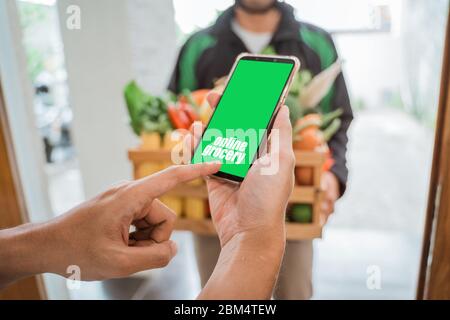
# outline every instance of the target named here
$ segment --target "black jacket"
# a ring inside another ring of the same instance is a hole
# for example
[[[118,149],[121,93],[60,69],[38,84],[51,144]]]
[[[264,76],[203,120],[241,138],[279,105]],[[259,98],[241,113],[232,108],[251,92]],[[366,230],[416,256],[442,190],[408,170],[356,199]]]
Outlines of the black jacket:
[[[231,7],[221,14],[214,25],[196,33],[189,38],[180,51],[177,63],[169,85],[171,91],[178,93],[184,89],[195,90],[201,88],[212,88],[214,81],[228,74],[236,58],[240,53],[248,51],[244,44],[231,29],[231,22],[234,16],[234,7]],[[278,6],[282,16],[279,26],[269,45],[273,47],[278,54],[285,55],[293,55],[299,58],[302,69],[308,69],[314,76],[337,60],[337,53],[331,37],[327,32],[315,26],[295,20],[293,8],[287,4],[280,2]],[[335,163],[331,171],[337,176],[341,186],[341,195],[345,191],[348,173],[346,165],[346,154],[348,138],[347,131],[353,117],[348,94],[344,79],[341,72],[327,95],[320,103],[320,108],[324,113],[340,108],[344,111],[340,130],[334,136],[329,143]]]

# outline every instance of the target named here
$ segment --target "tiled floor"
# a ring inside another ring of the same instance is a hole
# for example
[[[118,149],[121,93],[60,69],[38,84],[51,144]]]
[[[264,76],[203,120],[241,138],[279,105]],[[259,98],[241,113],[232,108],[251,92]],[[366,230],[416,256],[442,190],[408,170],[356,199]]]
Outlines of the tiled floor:
[[[410,237],[396,233],[365,230],[357,231],[349,229],[334,228],[327,230],[324,240],[316,240],[315,244],[314,275],[314,299],[413,299],[418,267],[420,237]],[[200,287],[192,246],[191,236],[185,232],[178,232],[174,237],[180,247],[179,253],[166,269],[148,272],[126,279],[89,283],[83,283],[80,290],[72,291],[72,297],[78,299],[191,299],[199,293]],[[372,265],[380,269],[380,289],[369,289],[366,284]]]
[[[398,232],[384,232],[380,231],[333,228],[326,230],[324,239],[315,241],[315,259],[314,280],[315,292],[314,299],[413,299],[415,292],[420,255],[421,237],[411,236]],[[379,289],[367,283],[374,271],[379,272],[380,278],[380,285]]]
[[[337,206],[336,212],[327,225],[323,240],[315,240],[314,275],[315,299],[410,299],[414,297],[420,250],[432,146],[432,133],[401,112],[392,110],[379,110],[359,112],[350,132],[349,158],[350,178],[347,193]],[[166,269],[142,273],[128,279],[83,284],[80,290],[71,292],[74,299],[194,299],[200,289],[191,236],[188,232],[176,232],[174,238],[179,246],[179,253]],[[55,212],[61,213],[82,200],[81,179],[75,162],[68,167],[50,170],[50,191]],[[374,269],[378,272],[381,289],[371,291],[366,284]]]

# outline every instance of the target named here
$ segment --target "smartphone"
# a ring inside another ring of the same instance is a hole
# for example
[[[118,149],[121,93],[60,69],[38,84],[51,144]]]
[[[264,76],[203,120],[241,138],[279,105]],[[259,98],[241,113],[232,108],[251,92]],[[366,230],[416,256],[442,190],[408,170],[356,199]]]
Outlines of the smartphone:
[[[191,162],[195,164],[205,162],[218,161],[222,162],[221,170],[213,176],[238,183],[243,181],[254,161],[257,157],[261,146],[269,133],[275,117],[279,109],[283,104],[294,76],[298,71],[300,64],[297,57],[242,54],[237,59],[231,71],[221,98],[214,111],[199,143],[193,154]]]

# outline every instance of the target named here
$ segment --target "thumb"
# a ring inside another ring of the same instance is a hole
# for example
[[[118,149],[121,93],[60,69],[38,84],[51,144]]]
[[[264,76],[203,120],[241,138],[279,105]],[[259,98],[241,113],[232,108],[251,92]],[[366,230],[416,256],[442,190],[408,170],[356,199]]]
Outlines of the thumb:
[[[278,131],[279,145],[281,151],[286,151],[292,149],[292,128],[289,116],[289,110],[287,106],[282,106],[275,120],[272,131]]]
[[[170,240],[158,243],[151,240],[137,241],[134,247],[128,247],[127,252],[128,258],[127,260],[131,262],[129,268],[129,274],[131,274],[150,269],[161,268],[167,266],[177,252],[177,247],[176,243]]]
[[[289,110],[287,106],[282,106],[275,119],[273,127],[270,135],[269,146],[269,155],[273,157],[284,156],[280,161],[283,159],[289,159],[293,157],[292,132],[292,128],[289,117]]]
[[[221,94],[216,91],[211,91],[207,96],[207,100],[209,104],[212,109],[215,109],[221,97]]]

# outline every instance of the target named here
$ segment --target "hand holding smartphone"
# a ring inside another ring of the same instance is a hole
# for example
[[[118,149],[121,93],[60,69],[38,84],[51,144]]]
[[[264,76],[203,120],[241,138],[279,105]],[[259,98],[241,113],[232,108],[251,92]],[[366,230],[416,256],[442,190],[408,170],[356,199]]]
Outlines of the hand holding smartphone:
[[[299,68],[300,63],[296,57],[284,56],[273,56],[242,54],[237,58],[224,91],[193,155],[192,164],[213,161],[222,161],[221,170],[213,176],[235,182],[243,181],[258,154],[261,145],[270,131],[273,121],[287,94],[292,80]]]

